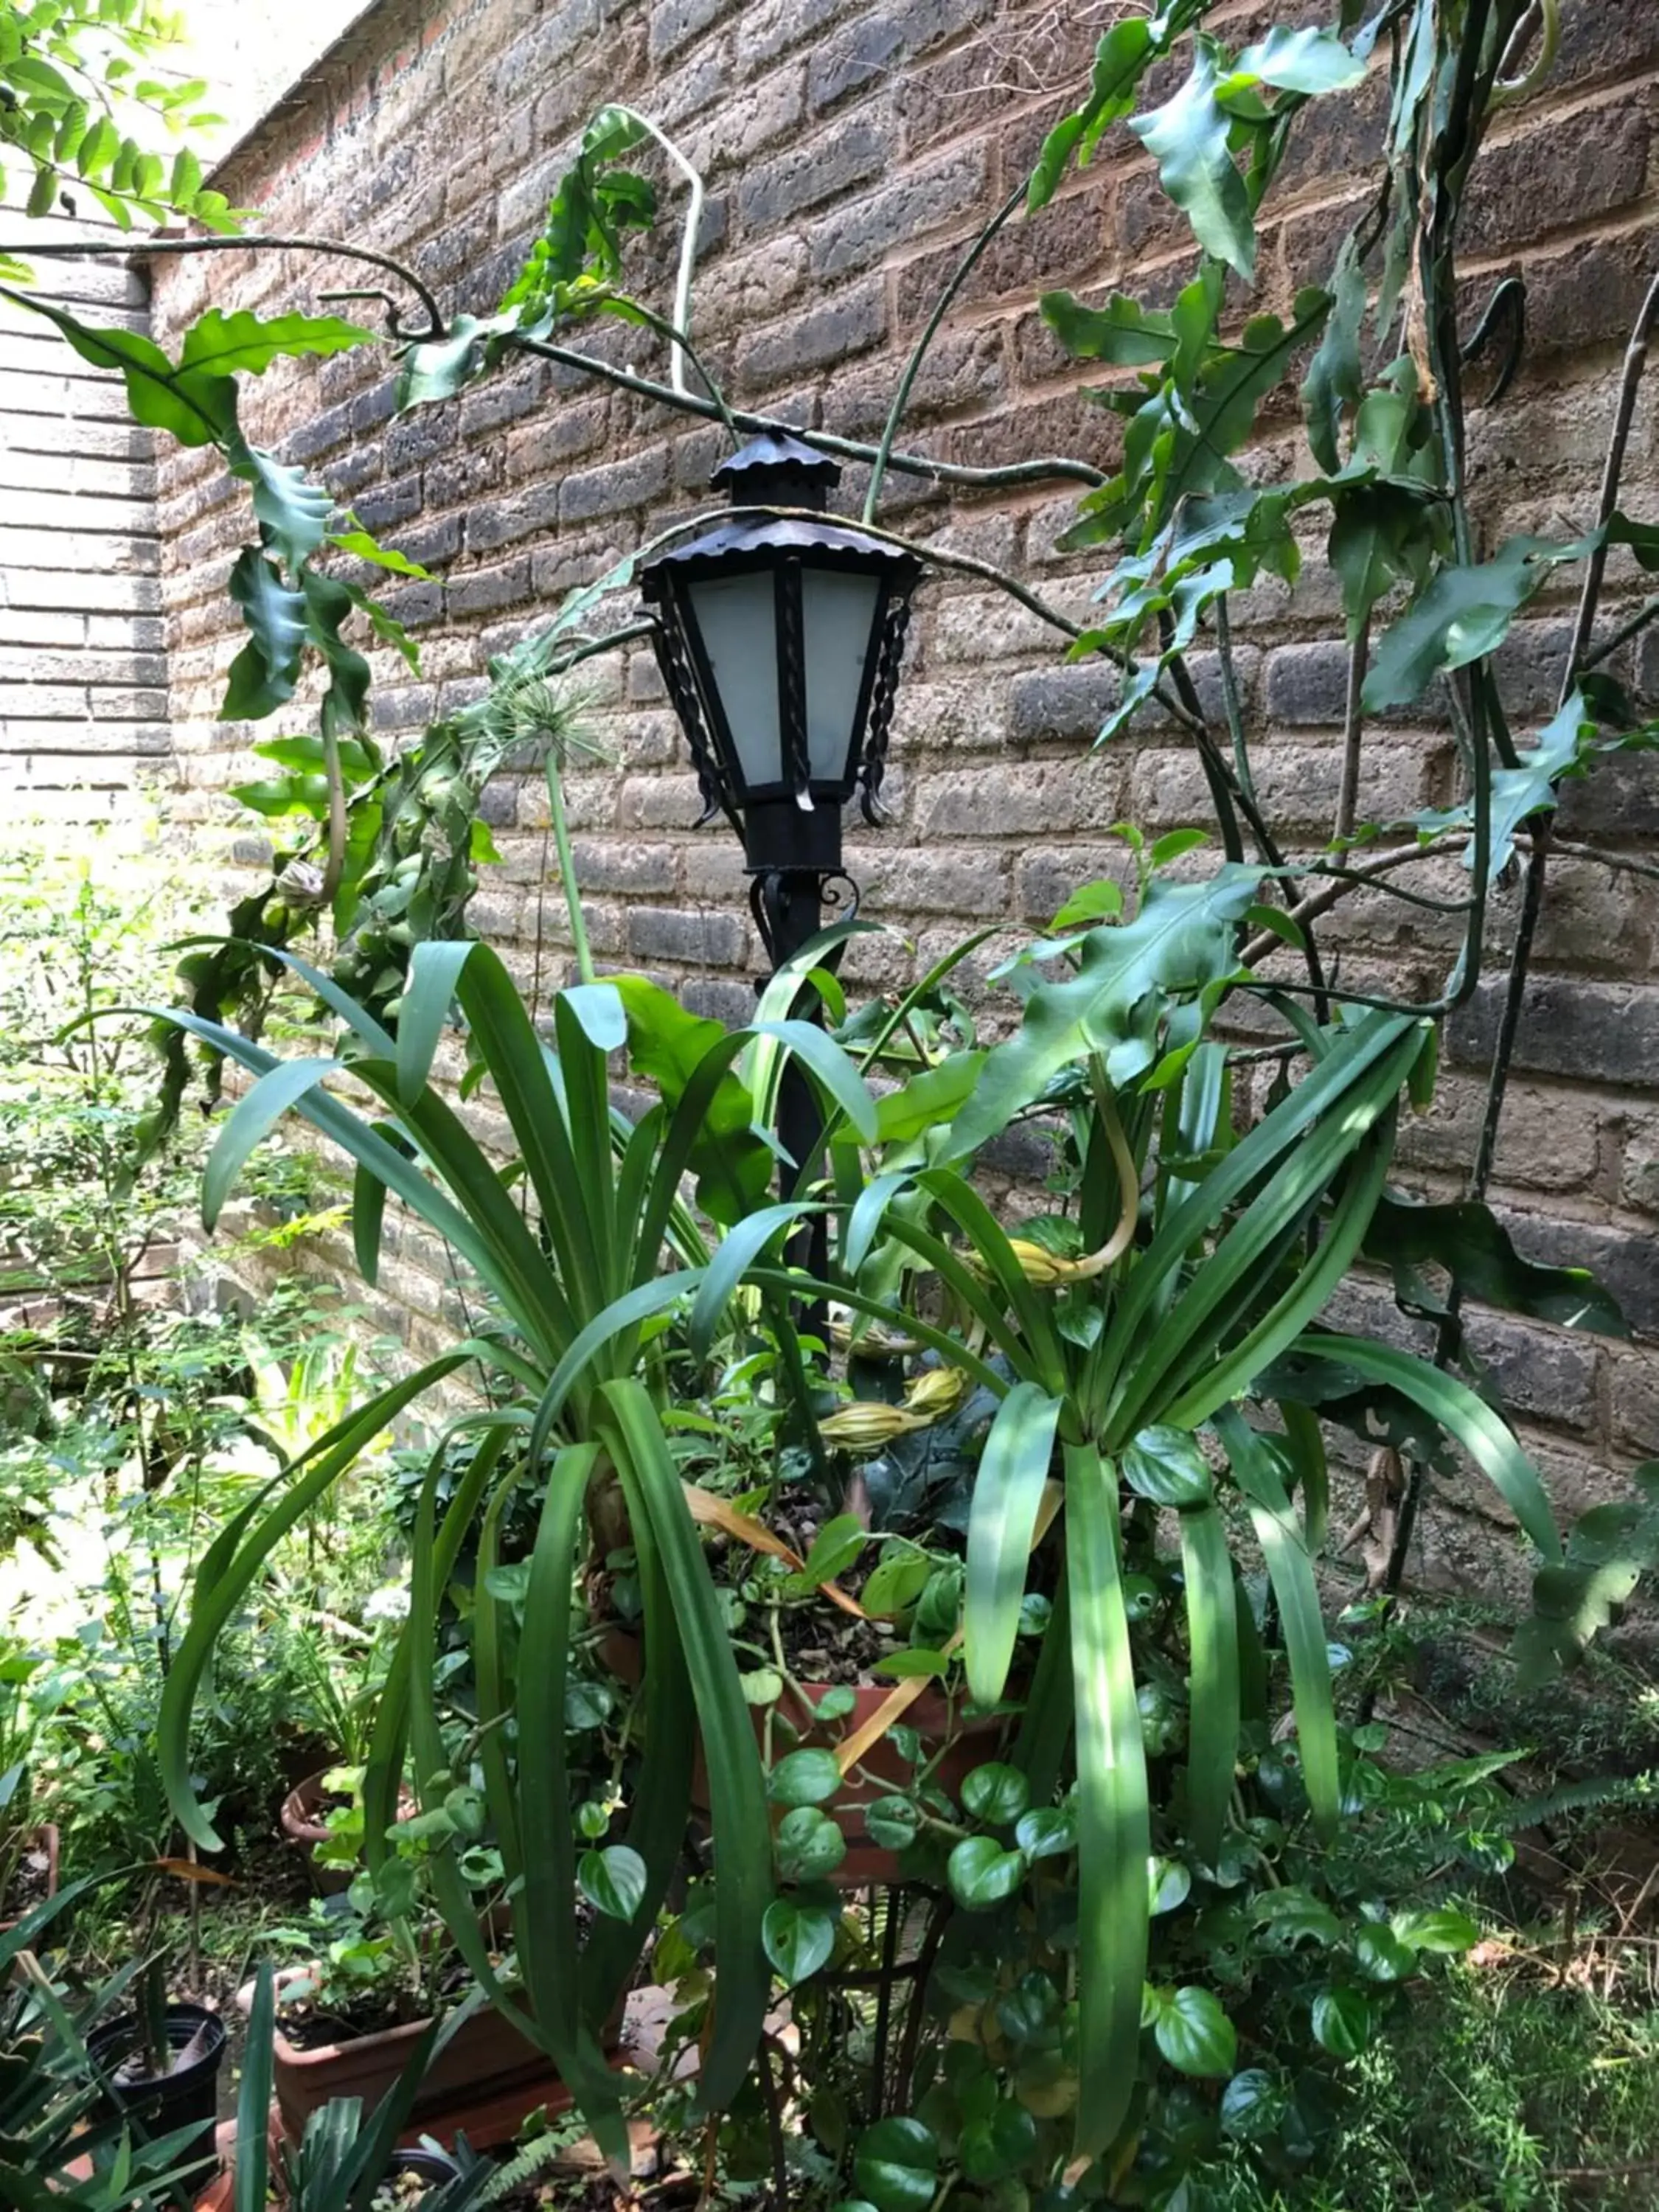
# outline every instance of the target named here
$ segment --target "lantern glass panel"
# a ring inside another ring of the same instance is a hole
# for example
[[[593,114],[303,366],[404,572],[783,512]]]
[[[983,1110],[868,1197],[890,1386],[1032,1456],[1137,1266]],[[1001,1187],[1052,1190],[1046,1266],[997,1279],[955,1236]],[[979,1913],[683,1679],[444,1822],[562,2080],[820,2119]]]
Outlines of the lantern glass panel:
[[[767,569],[699,579],[688,586],[692,612],[735,748],[742,779],[748,787],[776,785],[783,773],[773,572]]]
[[[813,781],[839,784],[846,781],[879,591],[878,579],[867,574],[807,566],[802,571],[802,611],[810,770]]]

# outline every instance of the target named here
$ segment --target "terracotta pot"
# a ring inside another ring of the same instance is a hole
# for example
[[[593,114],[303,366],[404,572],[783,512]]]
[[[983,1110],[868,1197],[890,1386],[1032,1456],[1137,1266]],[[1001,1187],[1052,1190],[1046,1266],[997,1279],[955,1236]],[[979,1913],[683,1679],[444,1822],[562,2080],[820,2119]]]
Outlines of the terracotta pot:
[[[46,1859],[45,1897],[36,1902],[46,1902],[56,1896],[59,1887],[61,1838],[59,1830],[55,1825],[45,1824],[31,1831],[29,1843],[26,1843],[25,1849],[44,1850]],[[0,1919],[0,1935],[8,1932],[16,1925],[18,1916]]]
[[[903,1793],[915,1771],[888,1735],[878,1740],[859,1764],[867,1776],[849,1777],[828,1808],[842,1827],[849,1845],[846,1856],[829,1880],[837,1887],[857,1888],[899,1880],[898,1855],[870,1839],[862,1818],[863,1808],[884,1796]],[[946,1793],[956,1798],[968,1773],[996,1755],[1011,1717],[999,1714],[961,1719],[943,1694],[932,1689],[923,1692],[902,1716],[902,1723],[918,1732],[929,1760],[938,1756],[932,1777]],[[836,1721],[817,1725],[813,1717],[817,1703],[836,1685],[804,1684],[799,1699],[787,1686],[777,1708],[799,1732],[795,1747],[835,1748],[870,1719],[892,1692],[891,1684],[866,1684],[854,1687],[854,1708]],[[623,1631],[611,1631],[599,1647],[605,1662],[629,1686],[638,1683],[643,1664],[640,1640]],[[707,1774],[699,1742],[692,1778],[693,1808],[705,1814],[710,1808]],[[768,1708],[751,1707],[749,1713],[758,1741],[763,1742]]]
[[[276,2101],[284,2136],[297,2143],[310,2114],[333,2098],[358,2096],[367,2115],[397,2081],[428,2023],[422,2021],[301,2051],[283,2034],[279,2020],[273,2034],[273,2075]],[[550,2060],[491,2007],[483,2007],[464,2023],[435,2058],[422,2083],[410,2115],[411,2124],[463,2103],[487,2102],[521,2086],[535,2086],[539,2093],[523,2109],[544,2100],[542,2091],[559,2087]],[[613,2048],[621,2029],[621,2005],[604,2039],[607,2051]],[[237,2002],[245,2014],[251,2010],[254,1985],[249,1983],[238,1993]],[[308,1971],[299,1966],[277,1976],[278,1988]]]
[[[280,1808],[279,1822],[285,1839],[305,1854],[309,1875],[314,1887],[322,1894],[338,1894],[349,1887],[356,1869],[319,1863],[315,1856],[316,1846],[328,1840],[330,1833],[324,1816],[337,1800],[337,1794],[327,1788],[325,1777],[331,1769],[322,1769],[307,1776],[292,1789]],[[406,1788],[399,1791],[399,1818],[407,1817],[416,1810],[414,1801]]]

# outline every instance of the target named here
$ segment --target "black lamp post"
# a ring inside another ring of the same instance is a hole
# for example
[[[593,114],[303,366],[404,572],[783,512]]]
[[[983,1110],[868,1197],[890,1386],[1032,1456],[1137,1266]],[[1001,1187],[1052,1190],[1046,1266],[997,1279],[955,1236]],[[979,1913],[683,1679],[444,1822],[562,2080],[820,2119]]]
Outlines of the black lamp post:
[[[675,711],[684,729],[705,802],[704,823],[722,811],[744,840],[754,916],[775,969],[787,961],[819,930],[827,888],[842,872],[842,809],[858,791],[866,820],[880,823],[879,793],[911,596],[922,568],[916,557],[842,523],[797,516],[732,520],[656,556],[641,570],[641,592],[654,617],[654,649]],[[733,507],[823,511],[841,468],[798,440],[772,433],[757,437],[714,471],[713,484],[729,489]],[[809,1175],[820,1128],[809,1088],[791,1064],[780,1092],[780,1136],[796,1168],[785,1175],[786,1191]]]

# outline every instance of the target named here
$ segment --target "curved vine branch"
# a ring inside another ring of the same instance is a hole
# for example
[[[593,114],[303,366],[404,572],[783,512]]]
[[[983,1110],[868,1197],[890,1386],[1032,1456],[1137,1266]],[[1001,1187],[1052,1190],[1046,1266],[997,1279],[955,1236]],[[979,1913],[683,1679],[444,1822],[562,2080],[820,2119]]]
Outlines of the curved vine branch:
[[[447,327],[434,295],[421,276],[393,258],[375,250],[309,237],[246,234],[232,236],[177,240],[88,240],[72,244],[0,243],[0,254],[41,259],[76,259],[84,256],[183,255],[203,252],[255,250],[299,251],[359,261],[380,268],[395,276],[415,293],[429,319],[428,330],[410,332],[401,328],[395,307],[390,307],[390,334],[399,342],[424,343],[446,337]]]

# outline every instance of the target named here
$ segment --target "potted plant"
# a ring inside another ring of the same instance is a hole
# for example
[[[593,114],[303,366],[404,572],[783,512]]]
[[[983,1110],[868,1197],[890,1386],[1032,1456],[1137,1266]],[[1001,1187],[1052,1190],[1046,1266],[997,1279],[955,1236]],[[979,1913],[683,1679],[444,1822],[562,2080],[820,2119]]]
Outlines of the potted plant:
[[[192,2176],[201,2172],[200,2127],[189,2115],[179,2125],[176,2109],[158,2129],[159,2107],[143,2109],[111,2088],[106,2063],[111,2014],[129,1984],[125,1975],[89,1988],[81,1977],[64,1977],[41,1954],[59,1916],[96,1886],[88,1876],[32,1909],[0,1936],[0,2045],[8,2059],[0,2080],[0,2202],[33,2205],[45,2189],[49,2203],[69,2212],[158,2212],[188,2203]]]
[[[337,1757],[302,1777],[288,1793],[278,1812],[283,1838],[307,1856],[309,1876],[319,1891],[331,1894],[348,1887],[361,1861],[363,1830],[362,1778],[368,1762],[374,1708],[387,1662],[386,1639],[380,1632],[354,1630],[349,1623],[331,1620],[325,1630],[308,1630],[295,1641],[295,1654],[310,1693],[317,1730],[334,1745]],[[413,1800],[400,1799],[400,1810],[413,1811]]]
[[[434,2061],[441,2065],[457,2021],[428,2022],[404,2053],[386,2088],[369,2103],[356,2094],[326,2101],[307,2113],[295,2137],[271,2142],[267,2122],[278,2063],[276,2025],[277,1978],[267,1965],[247,1991],[248,2034],[236,2119],[234,2160],[238,2205],[285,2204],[293,2212],[461,2212],[483,2197],[495,2170],[459,2142],[453,2155],[428,2139],[411,2146],[402,2142]]]
[[[274,1931],[273,1939],[307,1954],[304,1961],[276,1974],[272,2057],[276,2100],[286,2138],[299,2142],[313,2116],[331,2102],[353,2097],[371,2106],[389,2091],[439,2015],[462,2003],[475,1985],[434,1905],[423,1868],[433,1831],[425,1815],[402,1824],[394,1852],[374,1875],[360,1872],[345,1892],[319,1898],[307,1925]],[[434,2121],[522,2091],[525,2108],[558,2099],[559,2084],[546,2052],[497,2010],[485,2004],[454,2024],[418,2085],[411,2108],[416,2116]],[[477,1843],[459,1861],[474,1900],[475,1921],[488,1938],[501,1888],[500,1854]],[[237,2001],[251,2015],[258,1985],[250,1983]],[[492,1954],[507,1986],[516,1986],[511,1964]],[[608,2039],[613,2045],[621,2027],[619,2008]]]
[[[15,1925],[20,1916],[56,1895],[59,1880],[60,1837],[57,1825],[36,1817],[33,1771],[41,1729],[63,1695],[56,1677],[42,1678],[45,1657],[16,1637],[0,1638],[0,1934]]]
[[[178,2170],[192,2184],[204,2186],[216,2166],[217,2078],[228,2045],[224,2023],[216,2012],[197,2003],[167,1997],[165,1966],[155,1960],[139,1977],[141,2002],[134,2010],[94,2027],[87,2039],[88,2049],[102,2078],[104,2096],[113,2111],[141,2124],[149,2133],[176,2139]]]

